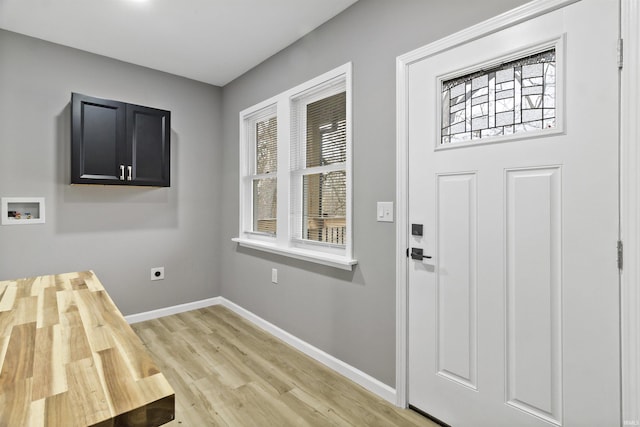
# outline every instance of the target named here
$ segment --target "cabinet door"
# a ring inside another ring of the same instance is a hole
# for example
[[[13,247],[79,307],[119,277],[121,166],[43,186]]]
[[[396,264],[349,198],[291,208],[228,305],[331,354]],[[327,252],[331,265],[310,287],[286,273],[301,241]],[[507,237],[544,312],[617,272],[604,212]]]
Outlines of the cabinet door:
[[[72,148],[71,183],[86,184],[123,184],[125,164],[125,104],[119,102],[86,96],[74,93],[72,97]]]
[[[170,112],[152,108],[127,104],[127,140],[130,145],[128,152],[130,156],[128,164],[132,169],[126,173],[131,175],[131,185],[160,186],[170,187]]]

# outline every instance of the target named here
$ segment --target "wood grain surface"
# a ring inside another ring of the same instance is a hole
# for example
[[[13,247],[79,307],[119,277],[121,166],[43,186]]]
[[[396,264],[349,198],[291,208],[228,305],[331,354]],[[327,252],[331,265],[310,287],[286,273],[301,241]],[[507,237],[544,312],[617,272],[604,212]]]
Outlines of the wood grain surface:
[[[65,427],[96,426],[159,426],[174,419],[175,397],[174,391],[147,352],[141,341],[126,322],[93,272],[89,271],[6,281],[0,281],[0,427],[29,426]]]
[[[398,408],[255,326],[226,308],[219,305],[134,324],[134,328],[176,391],[176,419],[166,426],[285,427],[321,426],[412,427],[438,427],[435,423],[410,410]]]

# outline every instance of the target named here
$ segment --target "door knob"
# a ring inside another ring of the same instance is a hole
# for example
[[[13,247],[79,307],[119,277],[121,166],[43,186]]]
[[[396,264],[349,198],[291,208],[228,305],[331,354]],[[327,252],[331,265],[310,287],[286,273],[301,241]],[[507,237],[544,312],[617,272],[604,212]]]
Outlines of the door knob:
[[[432,256],[424,255],[423,253],[423,249],[421,248],[411,248],[411,255],[410,253],[411,258],[415,260],[432,259]]]

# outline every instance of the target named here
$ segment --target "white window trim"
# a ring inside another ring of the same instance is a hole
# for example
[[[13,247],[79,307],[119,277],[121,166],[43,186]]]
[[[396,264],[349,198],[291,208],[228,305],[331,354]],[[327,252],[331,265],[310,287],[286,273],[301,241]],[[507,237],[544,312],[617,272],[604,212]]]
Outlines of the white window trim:
[[[231,239],[241,246],[351,271],[358,262],[353,258],[352,183],[352,64],[347,63],[260,103],[241,111],[239,115],[240,127],[240,180],[239,184],[240,204],[238,237]],[[346,92],[347,139],[346,143],[347,159],[345,167],[347,176],[346,189],[347,210],[346,215],[347,243],[343,246],[320,244],[292,238],[290,195],[292,174],[301,171],[292,172],[290,166],[290,148],[292,135],[291,120],[293,114],[292,105],[295,99],[322,89],[337,79],[344,79]],[[252,174],[250,136],[247,124],[267,111],[273,112],[275,107],[278,123],[278,145],[277,190],[278,194],[277,231],[276,236],[252,232],[252,194],[246,179]]]

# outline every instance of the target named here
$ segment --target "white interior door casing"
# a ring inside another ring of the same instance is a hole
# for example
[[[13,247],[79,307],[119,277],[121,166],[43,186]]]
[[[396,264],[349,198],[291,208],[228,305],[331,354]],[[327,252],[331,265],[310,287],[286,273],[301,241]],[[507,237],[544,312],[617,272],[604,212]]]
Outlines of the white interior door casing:
[[[621,240],[624,244],[624,265],[621,277],[621,327],[623,426],[640,426],[640,286],[640,255],[638,250],[640,242],[640,170],[640,151],[637,146],[640,139],[640,127],[637,119],[640,115],[640,4],[635,0],[621,0],[621,37],[624,43],[624,65],[621,70],[621,137],[620,157],[621,161]]]
[[[409,246],[422,248],[433,259],[408,262],[408,403],[454,426],[620,426],[619,281],[615,249],[618,233],[618,75],[616,49],[618,34],[618,4],[616,0],[583,0],[510,27],[416,61],[408,65],[408,114],[409,224],[424,224],[424,237],[409,236]],[[554,46],[557,54],[557,127],[552,131],[528,134],[523,138],[499,139],[444,148],[439,144],[440,81],[448,76],[486,68],[519,54]]]

